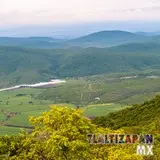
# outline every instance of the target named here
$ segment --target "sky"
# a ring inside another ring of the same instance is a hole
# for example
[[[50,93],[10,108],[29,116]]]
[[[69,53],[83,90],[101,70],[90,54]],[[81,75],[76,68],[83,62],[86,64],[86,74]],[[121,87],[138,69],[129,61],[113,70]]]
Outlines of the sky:
[[[139,31],[143,29],[148,31],[150,26],[151,31],[157,31],[158,27],[155,26],[160,20],[160,0],[0,0],[0,34],[6,36],[4,35],[19,36],[24,36],[32,34],[36,31],[36,34],[47,35],[50,33],[46,29],[50,30],[54,29],[53,35],[55,32],[57,35],[64,34],[70,34],[75,26],[76,27],[80,28],[74,32],[78,34],[77,35],[84,31],[89,32],[91,25],[91,31],[99,30],[104,28],[108,29],[117,28],[118,30],[118,24],[120,29],[126,29],[131,30],[135,30]],[[137,28],[131,27],[131,24],[140,26]],[[153,26],[151,26],[152,22],[155,22]],[[87,25],[87,31],[85,28]],[[103,27],[107,25],[109,27]]]

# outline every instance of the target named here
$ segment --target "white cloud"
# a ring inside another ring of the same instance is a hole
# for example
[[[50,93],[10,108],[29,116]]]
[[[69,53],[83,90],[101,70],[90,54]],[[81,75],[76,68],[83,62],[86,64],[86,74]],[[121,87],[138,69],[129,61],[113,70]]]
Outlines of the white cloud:
[[[100,0],[0,0],[0,25],[23,24],[44,24],[63,23],[86,22],[115,20],[155,20],[160,20],[160,1],[158,0]]]

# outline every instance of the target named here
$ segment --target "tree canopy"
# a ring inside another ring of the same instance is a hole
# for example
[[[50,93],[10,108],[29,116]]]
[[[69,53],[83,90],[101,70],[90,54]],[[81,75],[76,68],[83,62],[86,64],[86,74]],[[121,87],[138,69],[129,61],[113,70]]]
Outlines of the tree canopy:
[[[136,146],[127,144],[115,145],[101,145],[103,144],[96,145],[92,145],[88,143],[87,138],[87,134],[92,133],[103,133],[107,134],[116,133],[124,133],[123,129],[115,130],[111,130],[108,128],[102,128],[92,124],[90,120],[82,115],[82,111],[78,110],[61,106],[53,106],[49,112],[44,112],[41,116],[37,117],[30,117],[30,121],[35,128],[31,133],[22,132],[22,133],[16,136],[6,136],[0,137],[0,154],[3,159],[16,160],[78,160],[136,160],[140,160],[144,157],[136,155]]]

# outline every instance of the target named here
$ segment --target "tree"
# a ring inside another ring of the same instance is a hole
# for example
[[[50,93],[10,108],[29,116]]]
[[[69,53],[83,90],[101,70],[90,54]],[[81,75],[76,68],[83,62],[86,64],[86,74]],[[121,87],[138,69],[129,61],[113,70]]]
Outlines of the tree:
[[[81,112],[77,110],[65,108],[54,106],[49,112],[45,112],[42,116],[36,118],[31,116],[30,121],[36,127],[31,134],[22,134],[18,136],[18,139],[21,139],[20,144],[17,139],[12,137],[12,142],[7,142],[9,147],[9,155],[12,159],[43,160],[65,160],[71,159],[75,160],[80,159],[87,159],[89,152],[89,145],[87,141],[86,136],[88,133],[92,133],[95,129],[95,125],[93,125],[89,119],[83,117]]]
[[[87,140],[87,134],[94,133],[102,133],[106,134],[115,133],[115,134],[124,133],[123,129],[115,130],[111,130],[107,128],[101,128],[91,123],[89,119],[84,117],[81,111],[76,109],[59,106],[53,106],[49,112],[45,112],[40,116],[36,118],[34,117],[30,117],[30,121],[36,128],[30,133],[23,132],[17,136],[4,136],[0,138],[0,155],[5,155],[6,159],[13,160],[75,160],[135,160],[142,160],[143,157],[137,156],[135,151],[135,146],[129,145],[90,145]]]

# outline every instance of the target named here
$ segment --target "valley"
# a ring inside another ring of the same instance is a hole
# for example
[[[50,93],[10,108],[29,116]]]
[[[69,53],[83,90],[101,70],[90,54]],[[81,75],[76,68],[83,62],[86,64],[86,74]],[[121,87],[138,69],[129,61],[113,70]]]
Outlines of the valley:
[[[159,87],[160,79],[154,76],[148,77],[144,76],[121,76],[113,74],[110,78],[106,75],[93,76],[80,78],[70,79],[66,79],[66,83],[61,83],[45,88],[46,87],[34,88],[21,88],[17,90],[11,90],[0,92],[0,135],[9,134],[15,134],[19,133],[21,129],[30,130],[31,125],[28,121],[29,116],[37,116],[44,112],[49,110],[52,105],[61,105],[73,108],[77,108],[78,107],[84,112],[84,116],[90,117],[91,119],[100,116],[108,115],[109,113],[127,108],[135,104],[141,103],[146,100],[151,99],[159,93],[160,88]]]
[[[159,56],[160,46],[155,43],[140,44],[134,43],[108,48],[79,48],[57,49],[31,49],[19,47],[0,47],[0,62],[1,66],[0,71],[0,88],[5,88],[21,84],[29,84],[36,83],[40,81],[48,81],[51,79],[58,79],[71,78],[91,76],[105,74],[111,75],[112,74],[124,74],[136,76],[138,74],[142,75],[144,73],[148,72],[149,75],[155,75],[159,74],[160,60],[160,54]]]

